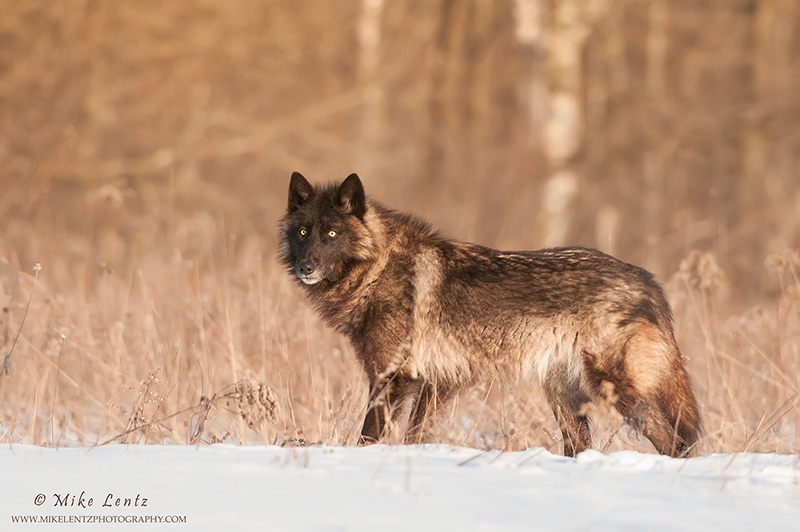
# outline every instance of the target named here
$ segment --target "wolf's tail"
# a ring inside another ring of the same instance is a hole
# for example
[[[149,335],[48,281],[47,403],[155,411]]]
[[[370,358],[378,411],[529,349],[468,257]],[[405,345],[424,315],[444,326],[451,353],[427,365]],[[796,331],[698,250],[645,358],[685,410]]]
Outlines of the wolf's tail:
[[[662,412],[672,431],[670,448],[667,453],[674,456],[690,454],[699,440],[702,429],[702,423],[698,404],[687,373],[683,365],[682,358],[679,348],[673,342],[674,352],[674,357],[672,361],[672,368],[667,377],[663,379],[658,391],[658,397]]]
[[[699,408],[687,373],[683,364],[683,358],[670,330],[647,322],[640,322],[630,326],[628,339],[620,351],[621,358],[614,356],[603,359],[588,360],[589,380],[595,394],[602,394],[602,384],[606,381],[613,383],[615,398],[614,405],[628,422],[642,431],[660,453],[675,456],[686,456],[693,452],[701,434],[702,426]]]

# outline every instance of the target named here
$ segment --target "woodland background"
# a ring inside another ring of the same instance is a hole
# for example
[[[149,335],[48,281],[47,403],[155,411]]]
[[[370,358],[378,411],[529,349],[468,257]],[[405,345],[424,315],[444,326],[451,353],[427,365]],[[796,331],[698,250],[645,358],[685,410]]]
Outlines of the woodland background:
[[[357,435],[366,398],[365,383],[345,341],[322,325],[276,261],[276,222],[284,213],[289,174],[298,169],[313,181],[339,180],[357,171],[371,196],[398,209],[417,213],[452,237],[510,250],[582,243],[652,270],[664,284],[675,309],[678,334],[707,422],[701,452],[754,450],[800,453],[800,4],[794,0],[350,0],[118,2],[73,0],[2,2],[0,21],[0,349],[9,373],[0,378],[0,441],[80,446],[111,442],[199,443],[212,441],[351,444]],[[538,390],[489,387],[463,394],[429,435],[430,440],[507,450],[539,445],[558,450],[558,430]],[[594,441],[602,450],[650,446],[605,410]]]

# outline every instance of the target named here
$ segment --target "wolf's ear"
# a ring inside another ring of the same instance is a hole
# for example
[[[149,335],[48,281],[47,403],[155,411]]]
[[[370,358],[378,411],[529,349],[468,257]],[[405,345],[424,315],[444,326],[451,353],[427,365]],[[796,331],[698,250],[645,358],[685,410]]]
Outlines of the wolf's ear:
[[[303,175],[298,172],[293,172],[291,176],[288,199],[288,210],[290,213],[295,211],[309,200],[313,195],[313,188],[312,186]]]
[[[336,200],[338,205],[344,213],[353,215],[362,219],[366,211],[366,200],[363,186],[357,174],[351,173],[345,180],[339,188],[337,192]]]

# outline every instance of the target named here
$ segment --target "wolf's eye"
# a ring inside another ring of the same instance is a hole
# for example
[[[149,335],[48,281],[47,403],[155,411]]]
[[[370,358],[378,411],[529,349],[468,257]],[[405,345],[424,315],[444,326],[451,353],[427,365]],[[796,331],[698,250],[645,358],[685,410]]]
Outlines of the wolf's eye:
[[[333,230],[331,230],[328,232],[328,236],[331,238],[333,238],[337,236],[337,232]]]
[[[299,231],[299,233],[300,237],[304,237],[307,235],[307,231],[305,228],[301,228]]]

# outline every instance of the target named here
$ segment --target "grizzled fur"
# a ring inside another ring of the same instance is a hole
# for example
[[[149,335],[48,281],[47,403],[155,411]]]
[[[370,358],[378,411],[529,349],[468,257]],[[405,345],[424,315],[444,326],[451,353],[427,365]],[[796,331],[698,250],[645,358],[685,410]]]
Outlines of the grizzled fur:
[[[650,439],[659,452],[676,456],[690,453],[700,433],[700,413],[674,337],[670,307],[652,274],[596,250],[578,247],[509,253],[441,237],[421,220],[386,208],[366,198],[359,176],[352,174],[339,186],[314,187],[299,173],[291,175],[287,213],[281,223],[281,259],[328,323],[348,337],[370,382],[370,403],[362,431],[362,442],[378,441],[394,428],[407,423],[406,441],[417,441],[422,425],[457,391],[481,379],[507,376],[542,383],[562,432],[565,455],[573,456],[592,445],[584,404],[593,400],[611,400],[617,410]]]

